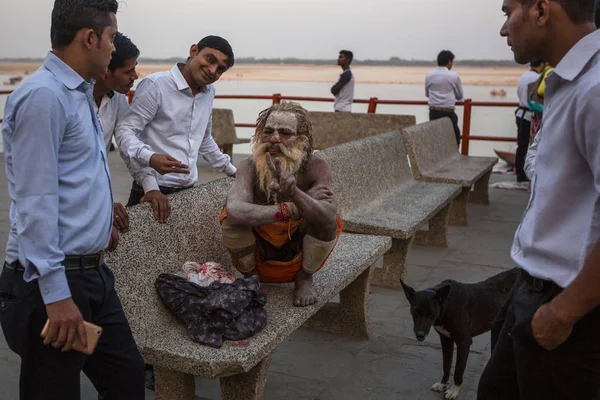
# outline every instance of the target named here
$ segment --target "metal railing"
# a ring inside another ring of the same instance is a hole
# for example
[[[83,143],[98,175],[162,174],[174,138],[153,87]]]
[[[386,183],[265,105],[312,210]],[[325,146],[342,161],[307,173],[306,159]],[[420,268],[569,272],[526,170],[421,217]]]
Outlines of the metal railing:
[[[516,137],[488,136],[471,135],[471,125],[472,111],[474,107],[505,107],[516,108],[520,105],[515,102],[477,102],[470,99],[466,99],[456,104],[463,107],[463,124],[461,138],[461,152],[464,156],[469,154],[469,146],[471,141],[516,142]],[[216,99],[257,100],[268,100],[275,104],[279,104],[283,100],[298,101],[321,102],[333,102],[334,98],[294,96],[285,96],[279,93],[271,95],[217,95]],[[367,99],[354,99],[353,104],[368,104],[368,113],[377,113],[377,105],[398,105],[421,106],[428,106],[427,101],[413,100],[387,100],[374,97]],[[244,128],[254,128],[256,124],[250,123],[236,123],[234,126]],[[130,103],[135,91],[130,91],[127,95]],[[0,91],[0,95],[8,95],[13,91]]]

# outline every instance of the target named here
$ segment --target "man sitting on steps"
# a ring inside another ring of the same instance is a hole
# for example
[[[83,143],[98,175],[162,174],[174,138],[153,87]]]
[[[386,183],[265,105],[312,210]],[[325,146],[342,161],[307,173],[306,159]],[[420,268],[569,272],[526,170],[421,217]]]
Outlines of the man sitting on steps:
[[[246,276],[258,274],[261,282],[272,283],[295,282],[294,306],[308,306],[317,303],[317,297],[313,287],[312,277],[323,265],[336,244],[343,225],[337,214],[329,168],[324,160],[313,155],[312,130],[307,111],[296,103],[283,102],[260,113],[252,146],[252,155],[241,162],[238,168],[235,182],[230,191],[220,219],[224,243],[229,250],[234,264],[238,270]]]

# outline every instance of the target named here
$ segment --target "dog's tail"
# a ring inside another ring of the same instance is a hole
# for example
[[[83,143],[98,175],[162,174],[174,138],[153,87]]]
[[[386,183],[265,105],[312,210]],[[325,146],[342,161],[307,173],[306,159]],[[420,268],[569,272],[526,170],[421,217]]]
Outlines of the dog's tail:
[[[521,269],[516,267],[512,269],[505,271],[491,277],[486,280],[493,288],[501,292],[508,292],[511,290],[521,273]]]

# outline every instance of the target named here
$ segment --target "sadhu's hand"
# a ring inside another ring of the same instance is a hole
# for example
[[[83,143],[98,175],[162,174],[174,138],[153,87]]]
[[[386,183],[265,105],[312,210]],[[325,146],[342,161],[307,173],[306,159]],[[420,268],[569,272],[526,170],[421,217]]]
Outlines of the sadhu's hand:
[[[566,341],[567,341],[573,331],[574,323],[569,321],[566,321],[558,316],[552,308],[551,303],[546,303],[537,310],[531,322],[531,327],[533,336],[540,346],[549,351],[554,350]]]
[[[120,203],[114,203],[114,213],[113,226],[117,228],[119,232],[123,233],[128,231],[129,227],[129,223],[128,216],[127,212],[124,206]]]
[[[306,193],[308,195],[312,198],[317,201],[325,201],[331,204],[334,200],[334,194],[331,189],[324,185],[317,185],[310,188]]]
[[[148,192],[140,199],[140,203],[145,203],[147,202],[152,204],[154,218],[161,223],[165,223],[169,217],[171,212],[171,209],[168,198],[158,190],[153,190]]]
[[[184,164],[167,154],[160,154],[156,153],[151,156],[149,162],[150,166],[162,175],[169,173],[173,173],[188,174],[190,173],[188,165]]]
[[[286,171],[281,168],[281,162],[278,158],[272,159],[271,155],[267,152],[266,157],[267,164],[273,176],[270,186],[271,191],[286,199],[291,199],[296,189],[296,179],[294,175]]]

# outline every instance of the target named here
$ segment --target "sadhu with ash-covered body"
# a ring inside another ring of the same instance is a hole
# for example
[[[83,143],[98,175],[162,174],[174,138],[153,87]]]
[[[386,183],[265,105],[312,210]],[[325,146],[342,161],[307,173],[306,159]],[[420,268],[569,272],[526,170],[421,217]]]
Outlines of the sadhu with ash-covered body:
[[[329,167],[324,160],[313,155],[312,136],[312,127],[306,110],[296,103],[283,102],[260,113],[252,145],[252,156],[245,159],[239,165],[235,181],[229,193],[220,218],[224,243],[229,250],[234,264],[238,270],[246,276],[258,274],[261,282],[272,283],[295,282],[294,306],[307,306],[318,302],[311,278],[323,265],[336,244],[342,229],[342,222],[337,216],[334,194],[331,189],[331,179]]]

